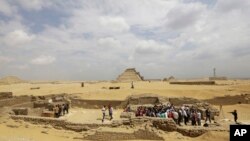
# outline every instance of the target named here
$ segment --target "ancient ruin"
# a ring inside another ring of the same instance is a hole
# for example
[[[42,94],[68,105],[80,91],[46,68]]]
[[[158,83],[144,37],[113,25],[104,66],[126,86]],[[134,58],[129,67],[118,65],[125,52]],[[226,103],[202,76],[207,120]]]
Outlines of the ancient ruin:
[[[199,138],[212,132],[223,132],[225,133],[229,131],[228,125],[234,123],[231,121],[226,121],[225,115],[226,113],[221,112],[222,109],[219,110],[218,105],[224,105],[249,104],[249,99],[250,95],[248,93],[244,93],[237,95],[232,95],[203,99],[181,96],[171,96],[167,93],[164,95],[160,95],[156,93],[140,93],[129,95],[125,98],[113,99],[106,98],[102,99],[85,99],[83,94],[62,93],[58,93],[41,95],[37,94],[27,95],[15,95],[15,92],[2,91],[0,94],[0,109],[1,119],[0,123],[7,128],[20,129],[24,126],[27,129],[36,126],[44,129],[40,132],[43,134],[50,134],[51,130],[75,133],[80,134],[82,137],[76,137],[73,139],[86,140],[97,140],[101,141],[106,140],[167,140],[166,137],[169,134],[179,134],[175,139],[182,138],[191,138],[195,137]],[[185,126],[183,122],[181,126],[171,117],[165,116],[159,116],[137,115],[139,107],[140,108],[166,107],[170,105],[174,105],[174,109],[177,111],[183,107],[187,107],[201,113],[202,124],[199,126],[195,126],[191,125],[191,121]],[[97,90],[103,92],[107,92],[107,95],[112,93],[121,96],[120,91],[124,89],[125,85],[130,91],[130,85],[127,83],[109,83],[105,82],[95,83],[86,83],[85,87],[81,87],[81,82],[76,83],[74,88],[79,87],[79,90],[90,89],[94,85],[98,85]],[[161,84],[157,90],[166,85],[173,88],[178,87],[207,87],[210,89],[215,86],[211,85],[205,86],[188,86],[171,85],[165,82],[159,82],[149,83],[144,81],[142,82],[135,82],[137,85],[154,86]],[[112,105],[115,112],[114,119],[110,120],[109,115],[105,115],[105,123],[101,122],[101,109],[104,105]],[[70,112],[62,115],[58,118],[55,114],[54,109],[55,105],[62,105],[65,104],[70,104]],[[35,84],[31,86],[29,84],[26,88],[29,93],[36,93],[43,90],[45,84]],[[208,124],[208,127],[204,127],[206,117],[205,114],[206,109],[210,109],[212,122]],[[66,84],[53,84],[50,85],[56,87]],[[30,88],[40,87],[42,89],[30,89]],[[224,87],[224,85],[216,85],[216,87]],[[102,88],[106,86],[106,90]]]
[[[136,68],[129,68],[127,69],[121,74],[117,77],[117,81],[121,82],[125,82],[138,81],[142,81],[144,79],[143,76],[139,75],[141,74],[134,69]]]

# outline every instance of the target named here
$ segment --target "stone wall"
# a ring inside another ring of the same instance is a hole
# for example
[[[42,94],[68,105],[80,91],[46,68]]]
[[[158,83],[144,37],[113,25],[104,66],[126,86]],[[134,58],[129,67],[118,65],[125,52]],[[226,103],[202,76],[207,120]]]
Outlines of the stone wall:
[[[169,98],[169,102],[175,105],[176,106],[180,106],[184,104],[193,104],[201,102],[201,101],[198,100],[193,98],[179,97],[181,98]]]
[[[169,84],[173,84],[184,85],[215,85],[215,81],[170,81]]]
[[[212,99],[209,99],[205,100],[206,102],[216,105],[226,105],[241,104],[241,103],[244,104],[250,104],[250,94],[240,94],[242,95],[226,96],[220,97],[216,97]]]
[[[144,94],[131,96],[127,97],[127,99],[125,101],[126,104],[129,105],[138,105],[151,104],[155,105],[154,104],[164,103],[168,102],[168,99],[166,97],[162,97],[154,94],[150,94],[150,93],[148,94]]]
[[[13,97],[13,93],[11,92],[0,92],[0,100],[5,99],[12,98]]]
[[[81,99],[75,98],[71,98],[71,106],[74,107],[89,108],[94,109],[98,109],[102,107],[104,105],[108,106],[109,104],[113,106],[115,108],[122,108],[126,106],[122,104],[124,104],[124,101],[118,100],[91,100]]]
[[[99,127],[110,127],[113,125],[109,124],[90,124],[74,123],[68,122],[64,120],[55,118],[45,117],[27,116],[21,116],[11,115],[10,117],[14,120],[21,120],[32,123],[33,124],[50,125],[54,127],[55,128],[62,128],[68,130],[76,131],[77,132],[86,131],[91,129],[95,129]]]
[[[222,76],[220,77],[209,77],[208,79],[213,81],[218,80],[227,80],[227,77]]]
[[[16,115],[28,115],[28,108],[13,108],[12,110],[15,114]]]
[[[8,106],[12,106],[24,103],[27,103],[31,101],[31,97],[27,96],[17,96],[19,97],[15,97],[7,99],[0,100],[0,107]]]
[[[102,141],[106,141],[123,140],[164,140],[164,138],[151,131],[139,129],[140,130],[135,131],[131,133],[116,132],[106,131],[98,131],[94,134],[86,137],[83,139],[89,140]]]
[[[140,127],[146,123],[150,128],[146,128],[146,127],[140,130],[130,133],[118,132],[98,131],[94,134],[86,136],[84,139],[91,140],[163,140],[163,138],[161,137],[152,130],[148,130],[152,128],[158,129],[169,132],[175,131],[180,133],[184,135],[185,136],[193,137],[197,137],[207,132],[208,131],[225,131],[225,129],[218,127],[214,128],[200,127],[187,127],[183,126],[181,127],[177,126],[173,120],[171,119],[154,118],[148,117],[134,118],[123,120],[115,120],[110,124],[89,124],[73,123],[60,119],[44,117],[25,116],[21,116],[11,115],[10,117],[15,120],[21,120],[35,124],[47,125],[51,125],[53,127],[57,129],[61,128],[62,129],[71,130],[77,132],[87,131],[91,129],[96,129],[100,127],[108,127],[112,128],[122,126],[130,126],[128,127],[135,126]]]

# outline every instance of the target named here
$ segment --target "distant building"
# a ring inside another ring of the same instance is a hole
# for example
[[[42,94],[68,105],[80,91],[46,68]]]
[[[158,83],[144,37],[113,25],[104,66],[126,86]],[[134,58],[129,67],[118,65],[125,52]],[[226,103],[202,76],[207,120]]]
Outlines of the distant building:
[[[175,80],[175,77],[173,76],[168,77],[170,78],[164,78],[163,81],[168,81]]]
[[[125,82],[138,81],[143,81],[144,77],[143,79],[143,76],[139,75],[141,74],[134,69],[136,68],[129,68],[127,69],[121,74],[117,77],[117,81]]]
[[[207,78],[211,81],[220,80],[227,80],[227,77],[221,76],[217,76],[215,77],[211,77]]]

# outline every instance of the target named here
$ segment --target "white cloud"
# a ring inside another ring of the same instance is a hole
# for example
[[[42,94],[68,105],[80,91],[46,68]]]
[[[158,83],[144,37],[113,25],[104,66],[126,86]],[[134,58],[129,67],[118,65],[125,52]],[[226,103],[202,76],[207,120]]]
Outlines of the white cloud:
[[[30,67],[26,64],[22,65],[19,65],[11,66],[13,69],[24,70],[30,69],[28,68]]]
[[[98,44],[103,48],[105,49],[108,48],[113,48],[111,49],[119,48],[121,45],[120,41],[115,39],[111,37],[105,37],[107,38],[102,38],[98,40]]]
[[[25,32],[26,31],[20,30],[15,30],[7,34],[4,38],[4,40],[3,40],[6,45],[11,46],[18,47],[16,46],[21,46],[28,43],[32,41],[35,37],[34,35],[30,35]]]
[[[139,54],[146,54],[144,55],[151,54],[160,54],[164,52],[164,51],[168,49],[168,47],[167,46],[156,42],[157,41],[151,40],[146,40],[144,41],[139,41],[136,46],[135,52]]]
[[[0,3],[0,13],[3,13],[4,15],[11,16],[12,15],[14,10],[15,10],[13,5],[12,7],[7,1],[3,0],[1,0]]]
[[[99,21],[101,26],[103,26],[101,27],[109,30],[112,32],[121,32],[129,30],[130,27],[129,26],[126,22],[124,18],[120,17],[112,17],[107,16],[103,17],[100,17]]]
[[[215,8],[218,12],[227,13],[233,11],[244,11],[249,10],[250,2],[249,0],[236,0],[238,1],[234,0],[218,0],[216,5]]]
[[[28,0],[30,1],[24,0],[17,0],[17,1],[24,9],[31,10],[39,10],[41,9],[45,6],[50,4],[52,2],[45,0]]]
[[[13,61],[15,59],[8,57],[4,56],[0,56],[0,63],[7,63]]]
[[[42,55],[38,57],[31,60],[32,65],[33,64],[40,65],[45,65],[50,64],[54,62],[55,62],[56,58],[52,56],[48,56]]]
[[[167,28],[172,28],[176,30],[178,30],[187,27],[191,25],[191,26],[195,25],[195,24],[199,19],[202,14],[206,9],[205,9],[206,7],[202,4],[198,3],[184,4],[181,3],[177,5],[168,12],[166,18],[166,24]]]

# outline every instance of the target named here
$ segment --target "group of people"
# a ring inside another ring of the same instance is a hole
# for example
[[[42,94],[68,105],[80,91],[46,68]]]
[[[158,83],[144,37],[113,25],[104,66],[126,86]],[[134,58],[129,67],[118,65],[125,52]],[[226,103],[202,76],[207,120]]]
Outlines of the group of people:
[[[103,117],[102,118],[102,124],[104,122],[106,114],[107,109],[109,114],[110,120],[114,119],[113,118],[113,107],[110,105],[109,104],[107,108],[106,105],[103,105],[102,109],[101,109]]]
[[[66,104],[62,104],[62,105],[59,104],[54,106],[53,111],[54,111],[54,115],[57,119],[58,118],[61,116],[65,115],[67,113],[68,115],[69,109],[69,105],[67,102]]]
[[[171,118],[177,123],[175,124],[181,125],[182,121],[186,126],[188,122],[191,121],[191,125],[196,126],[196,125],[201,126],[201,112],[195,108],[193,107],[184,106],[184,105],[180,108],[175,108],[173,104],[168,104],[166,105],[156,105],[152,107],[145,107],[141,106],[137,108],[137,110],[135,114],[137,116],[145,116],[154,117],[167,118]],[[211,124],[211,113],[209,109],[207,109],[205,113],[206,113],[206,123],[208,120]]]

